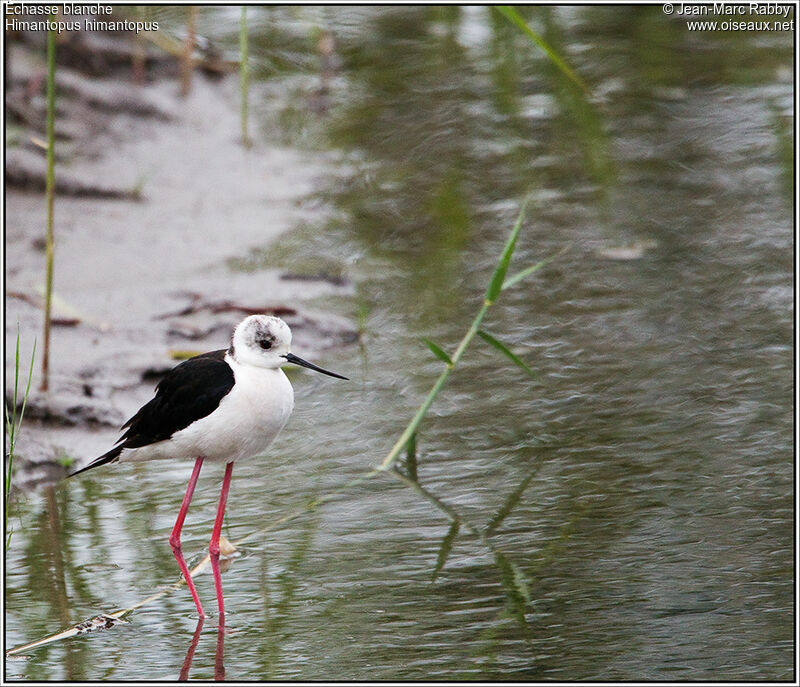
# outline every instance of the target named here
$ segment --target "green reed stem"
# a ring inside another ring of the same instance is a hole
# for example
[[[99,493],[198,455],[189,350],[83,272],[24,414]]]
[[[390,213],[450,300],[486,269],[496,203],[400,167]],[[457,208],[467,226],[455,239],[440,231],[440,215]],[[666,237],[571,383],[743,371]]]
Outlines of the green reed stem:
[[[54,206],[55,184],[54,134],[55,120],[55,44],[56,34],[55,30],[49,30],[47,41],[47,102],[46,131],[47,147],[46,196],[47,215],[46,224],[46,268],[45,291],[44,326],[44,348],[42,360],[42,372],[41,391],[47,391],[49,387],[49,361],[52,297],[54,261]],[[55,20],[55,15],[51,14],[51,20]]]
[[[387,470],[396,462],[400,454],[416,431],[453,370],[458,364],[464,353],[472,340],[478,332],[482,321],[502,289],[502,285],[516,244],[517,237],[523,221],[527,204],[527,198],[521,209],[516,222],[508,238],[491,280],[483,303],[452,357],[436,381],[414,416],[397,441],[379,466],[379,470]]]

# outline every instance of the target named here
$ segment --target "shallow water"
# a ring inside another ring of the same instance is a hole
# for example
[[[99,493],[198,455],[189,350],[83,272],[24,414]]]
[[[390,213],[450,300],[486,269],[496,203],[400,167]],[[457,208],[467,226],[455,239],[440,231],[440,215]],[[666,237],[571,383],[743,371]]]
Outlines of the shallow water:
[[[233,541],[254,533],[223,577],[228,612],[223,661],[227,679],[789,680],[793,657],[792,226],[792,54],[789,34],[691,34],[656,8],[537,10],[530,20],[589,84],[598,102],[590,107],[506,21],[486,8],[287,8],[250,11],[258,134],[337,159],[336,171],[309,200],[326,211],[274,242],[225,263],[237,279],[270,266],[297,272],[344,275],[354,282],[353,296],[327,295],[306,305],[362,323],[361,344],[328,351],[317,362],[351,377],[348,383],[297,372],[295,415],[263,461],[235,467],[225,533]],[[7,574],[7,645],[31,641],[96,614],[129,606],[178,577],[167,540],[191,466],[121,465],[23,497],[16,505]],[[388,474],[345,489],[329,502],[268,533],[258,533],[284,515],[362,475],[385,456],[442,368],[421,339],[429,337],[451,353],[480,305],[491,272],[526,192],[532,196],[511,271],[570,248],[547,267],[502,295],[484,325],[539,373],[533,380],[477,338],[421,426],[417,468],[421,486],[458,511],[463,521],[441,570],[434,574],[451,522],[427,499]],[[197,618],[184,589],[133,613],[128,626],[50,645],[8,665],[9,679],[176,679],[191,645]],[[202,554],[213,520],[221,469],[206,468],[184,530],[184,551]],[[342,67],[331,76],[324,115],[313,93],[321,80],[314,52],[316,31],[324,26],[336,34]],[[209,680],[220,672],[216,618],[203,626],[189,676]],[[235,41],[238,10],[206,20],[220,39]],[[197,587],[210,610],[214,606],[211,576],[201,575]],[[509,562],[527,578],[528,603],[511,578]],[[485,527],[499,558],[468,529]]]

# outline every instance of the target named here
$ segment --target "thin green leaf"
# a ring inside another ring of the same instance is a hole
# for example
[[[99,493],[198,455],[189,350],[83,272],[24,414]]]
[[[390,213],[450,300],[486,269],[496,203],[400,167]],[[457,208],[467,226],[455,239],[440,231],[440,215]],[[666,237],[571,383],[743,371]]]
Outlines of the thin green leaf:
[[[589,90],[583,81],[549,45],[540,35],[531,29],[519,13],[513,7],[507,6],[495,6],[495,9],[502,14],[512,23],[525,33],[547,56],[560,71],[577,85],[588,94]]]
[[[531,274],[537,271],[556,258],[564,253],[572,247],[572,242],[556,253],[524,269],[510,277],[504,282],[501,288],[501,291],[514,285]]]
[[[18,327],[16,341],[15,366],[15,373],[13,399],[12,415],[9,418],[8,404],[5,405],[6,412],[7,430],[9,436],[12,443],[12,454],[13,452],[13,431],[16,425],[16,417],[17,399],[19,375],[19,342],[20,338],[19,325]]]
[[[458,520],[453,520],[449,529],[443,539],[437,556],[437,560],[435,568],[432,574],[431,581],[434,582],[443,568],[451,550],[455,539],[460,529],[460,524]]]
[[[531,274],[532,274],[542,268],[548,261],[548,258],[541,261],[522,270],[511,277],[504,282],[501,288],[503,290],[514,285]]]
[[[47,141],[45,189],[46,207],[45,275],[45,296],[41,377],[41,391],[47,391],[49,387],[49,370],[52,312],[53,277],[54,269],[54,208],[55,186],[55,118],[56,86],[55,81],[56,59],[56,31],[50,28],[47,33],[46,120],[46,137]],[[51,22],[54,26],[56,9],[54,5],[50,14]]]
[[[34,339],[28,378],[19,414],[17,415],[19,376],[19,346],[20,334],[18,329],[16,338],[15,361],[15,378],[13,396],[13,408],[10,416],[7,402],[5,408],[9,441],[9,450],[6,464],[4,524],[8,533],[5,543],[6,551],[9,547],[12,532],[8,527],[9,498],[13,472],[13,465],[15,454],[15,449],[24,414],[25,409],[30,392],[31,381],[36,349],[36,340]]]
[[[5,467],[6,472],[5,476],[4,513],[4,526],[8,534],[5,543],[5,550],[8,550],[10,543],[11,533],[8,529],[8,510],[10,490],[13,471],[13,463],[16,439],[16,432],[17,426],[16,413],[18,394],[19,370],[19,348],[20,334],[18,325],[16,340],[15,359],[15,376],[12,402],[13,406],[10,418],[9,416],[7,400],[5,405],[9,445],[9,449],[8,458]]]
[[[434,354],[438,358],[444,362],[449,366],[453,366],[453,362],[450,356],[440,347],[432,341],[426,338],[423,339],[423,340]]]
[[[536,372],[529,367],[526,363],[501,342],[494,337],[483,330],[479,330],[477,334],[488,343],[508,357],[513,362],[531,376],[536,377]]]
[[[495,301],[501,290],[514,250],[518,234],[522,224],[528,202],[528,197],[523,202],[519,215],[506,243],[502,254],[486,292],[485,301],[490,304]]]
[[[36,350],[36,339],[34,339],[33,344],[28,379],[18,420],[18,423],[21,425],[27,403],[30,393],[30,389],[33,375],[32,374]]]

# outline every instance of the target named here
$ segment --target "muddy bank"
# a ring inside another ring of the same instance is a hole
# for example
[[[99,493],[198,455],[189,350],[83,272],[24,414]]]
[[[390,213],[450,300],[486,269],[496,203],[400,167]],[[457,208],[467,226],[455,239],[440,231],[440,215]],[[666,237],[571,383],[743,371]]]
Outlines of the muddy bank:
[[[269,268],[251,272],[232,271],[228,263],[276,240],[286,231],[318,218],[326,209],[308,199],[327,173],[325,160],[258,140],[247,150],[239,144],[238,81],[194,75],[192,93],[182,99],[176,79],[164,78],[139,86],[122,80],[92,77],[59,67],[57,174],[60,186],[55,203],[56,254],[54,315],[58,318],[51,340],[51,392],[38,393],[39,363],[35,364],[32,394],[17,448],[19,465],[48,463],[56,466],[60,458],[85,460],[101,452],[117,437],[117,427],[148,398],[159,375],[176,363],[175,355],[226,347],[232,327],[250,311],[279,313],[293,328],[296,352],[324,363],[324,349],[354,342],[353,323],[303,307],[307,299],[327,294],[346,296],[352,291],[348,281],[292,274]],[[28,107],[30,117],[17,119],[7,159],[11,175],[6,197],[6,345],[7,396],[13,383],[15,339],[19,325],[21,360],[29,360],[35,338],[41,351],[45,202],[37,183],[45,157],[35,140],[43,138],[41,58],[24,45],[12,44],[10,81],[19,108]],[[16,484],[63,475],[60,465],[45,473],[18,472]],[[258,88],[251,91],[251,103],[259,100]],[[19,88],[28,89],[29,98],[19,97]]]

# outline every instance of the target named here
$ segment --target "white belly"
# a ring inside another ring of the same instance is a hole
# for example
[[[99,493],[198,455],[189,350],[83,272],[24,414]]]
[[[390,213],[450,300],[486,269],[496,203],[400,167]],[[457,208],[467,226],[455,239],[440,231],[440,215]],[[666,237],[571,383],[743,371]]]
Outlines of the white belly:
[[[120,461],[137,461],[157,459],[176,459],[193,460],[201,456],[210,461],[228,462],[248,459],[263,453],[277,436],[292,412],[294,400],[292,386],[282,370],[233,365],[235,381],[234,387],[222,400],[215,411],[174,434],[171,438],[140,448],[123,450]]]

